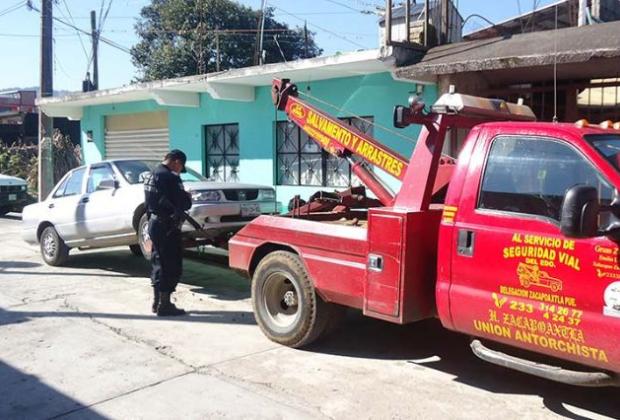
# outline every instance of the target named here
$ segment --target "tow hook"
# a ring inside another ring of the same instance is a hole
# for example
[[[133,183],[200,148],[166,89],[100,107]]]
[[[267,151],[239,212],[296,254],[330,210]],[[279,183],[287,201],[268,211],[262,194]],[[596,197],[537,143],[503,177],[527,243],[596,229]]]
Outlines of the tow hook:
[[[571,370],[556,366],[538,363],[530,360],[520,358],[487,348],[478,340],[473,340],[470,345],[473,352],[478,358],[490,363],[554,381],[572,385],[588,387],[601,387],[620,386],[620,378],[616,375],[605,372],[588,372]]]

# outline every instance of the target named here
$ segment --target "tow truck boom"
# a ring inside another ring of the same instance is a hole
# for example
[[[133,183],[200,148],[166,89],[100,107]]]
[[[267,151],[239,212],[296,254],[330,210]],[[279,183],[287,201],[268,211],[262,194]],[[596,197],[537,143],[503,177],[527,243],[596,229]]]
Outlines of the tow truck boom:
[[[378,167],[399,180],[403,181],[409,162],[402,156],[383,145],[371,137],[327,114],[302,100],[298,96],[297,86],[286,79],[275,79],[272,86],[272,96],[274,104],[278,110],[285,111],[290,119],[303,130],[325,150],[336,157],[347,159],[351,165],[351,170],[377,197],[383,205],[390,205],[394,199],[393,195],[373,173],[366,168],[364,162]]]

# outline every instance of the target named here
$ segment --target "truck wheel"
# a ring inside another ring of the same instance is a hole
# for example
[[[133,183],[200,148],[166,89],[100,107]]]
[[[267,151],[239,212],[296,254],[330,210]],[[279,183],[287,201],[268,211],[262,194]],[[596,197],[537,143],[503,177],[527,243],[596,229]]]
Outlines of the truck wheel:
[[[148,231],[148,219],[145,213],[140,219],[138,226],[138,238],[140,251],[142,256],[146,259],[150,261],[151,253],[151,242],[150,237]],[[134,255],[137,255],[134,251]]]
[[[254,311],[258,324],[265,335],[274,342],[294,348],[305,346],[318,339],[327,328],[331,313],[336,309],[336,305],[326,303],[315,291],[312,283],[300,259],[296,254],[285,251],[274,251],[261,260],[254,274],[252,284],[252,302]]]
[[[61,266],[67,261],[69,253],[69,249],[60,237],[54,227],[48,225],[41,234],[40,243],[40,248],[42,257],[45,263],[52,266]]]
[[[128,246],[131,252],[134,256],[141,257],[143,256],[142,249],[140,245],[141,244],[133,244]]]

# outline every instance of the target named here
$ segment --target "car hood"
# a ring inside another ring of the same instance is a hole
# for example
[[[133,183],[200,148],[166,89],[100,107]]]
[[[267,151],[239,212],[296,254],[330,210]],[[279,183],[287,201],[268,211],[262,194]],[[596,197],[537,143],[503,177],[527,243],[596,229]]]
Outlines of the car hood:
[[[274,189],[270,186],[253,184],[235,183],[211,182],[188,182],[184,184],[185,189],[190,191],[203,190],[226,190],[249,189]]]
[[[0,174],[0,185],[27,185],[26,181],[20,178],[12,176],[4,175]]]

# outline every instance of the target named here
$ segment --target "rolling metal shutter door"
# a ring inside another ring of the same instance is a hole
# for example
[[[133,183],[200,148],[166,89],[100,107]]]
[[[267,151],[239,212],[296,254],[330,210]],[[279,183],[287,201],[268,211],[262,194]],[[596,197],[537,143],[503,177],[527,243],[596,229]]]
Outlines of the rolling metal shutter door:
[[[105,136],[105,158],[110,159],[129,158],[161,160],[165,154],[169,151],[169,130],[166,128],[154,128],[152,129],[124,130],[112,130],[106,129]]]

